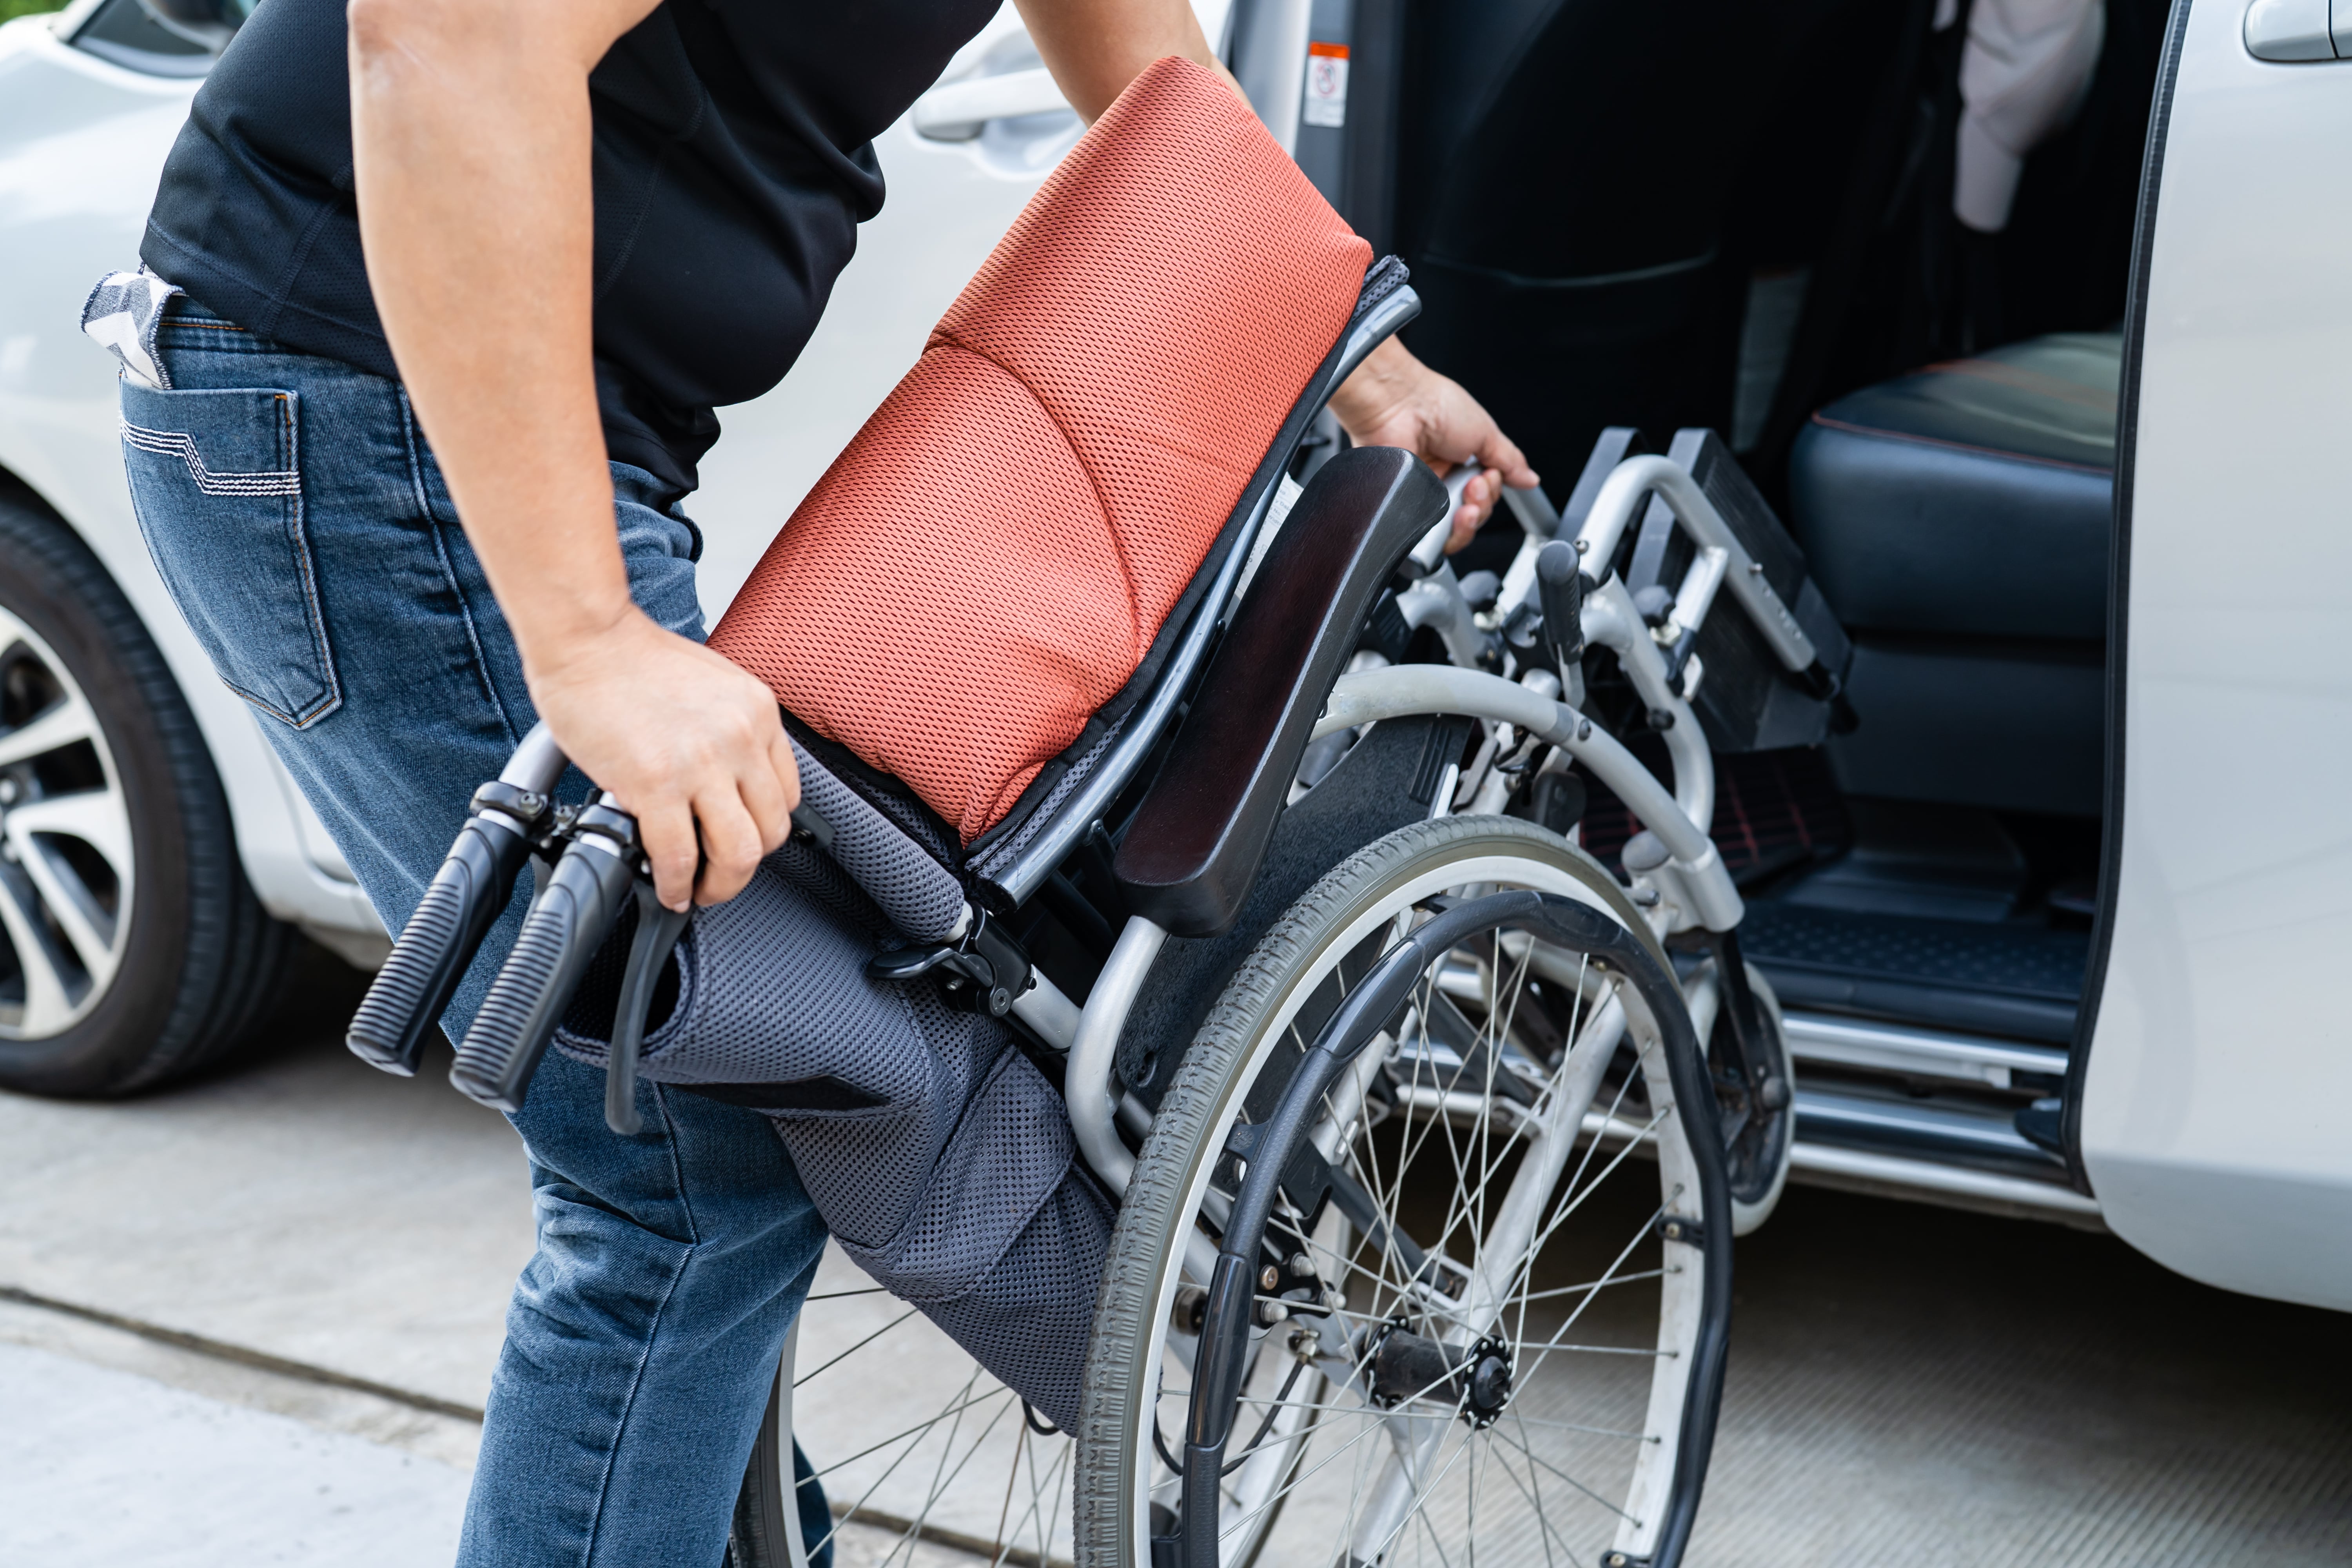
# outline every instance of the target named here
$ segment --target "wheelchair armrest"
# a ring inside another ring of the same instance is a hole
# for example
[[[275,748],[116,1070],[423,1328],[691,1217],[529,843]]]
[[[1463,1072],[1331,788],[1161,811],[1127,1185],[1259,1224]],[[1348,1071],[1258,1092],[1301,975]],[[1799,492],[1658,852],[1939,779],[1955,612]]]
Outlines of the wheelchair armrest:
[[[1320,705],[1352,652],[1369,609],[1405,552],[1447,510],[1445,488],[1415,458],[1400,448],[1367,447],[1342,452],[1322,467],[1297,501],[1230,626],[1160,773],[1129,825],[1113,868],[1129,909],[1183,936],[1217,935],[1236,919],[1256,874]]]

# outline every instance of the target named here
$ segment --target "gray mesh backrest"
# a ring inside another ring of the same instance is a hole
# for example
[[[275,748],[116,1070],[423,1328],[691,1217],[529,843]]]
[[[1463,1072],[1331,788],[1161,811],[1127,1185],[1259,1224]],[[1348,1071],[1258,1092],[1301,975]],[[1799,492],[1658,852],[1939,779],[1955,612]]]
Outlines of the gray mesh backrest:
[[[827,851],[906,936],[926,942],[948,941],[963,917],[966,895],[957,877],[795,742],[804,809],[813,810],[832,831]]]

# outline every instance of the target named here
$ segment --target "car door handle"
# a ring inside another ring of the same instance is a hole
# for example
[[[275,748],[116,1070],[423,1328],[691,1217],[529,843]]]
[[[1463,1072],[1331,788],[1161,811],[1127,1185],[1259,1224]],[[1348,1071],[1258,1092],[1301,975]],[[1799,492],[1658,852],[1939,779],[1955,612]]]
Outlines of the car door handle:
[[[2279,63],[2302,63],[2352,58],[2352,0],[2252,0],[2243,20],[2243,40],[2248,52],[2257,58]]]
[[[958,81],[932,89],[915,101],[910,113],[916,132],[935,141],[968,141],[977,137],[987,121],[1068,110],[1070,105],[1046,68],[1037,68]]]

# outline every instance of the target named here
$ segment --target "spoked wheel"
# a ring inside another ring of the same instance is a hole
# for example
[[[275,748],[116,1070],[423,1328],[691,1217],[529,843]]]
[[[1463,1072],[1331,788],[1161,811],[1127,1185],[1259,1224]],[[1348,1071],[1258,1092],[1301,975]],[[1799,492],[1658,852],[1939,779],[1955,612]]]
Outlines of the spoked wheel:
[[[822,1568],[834,1560],[887,1568],[937,1561],[933,1547],[944,1546],[1022,1568],[1045,1568],[1071,1560],[1072,1443],[912,1308],[878,1288],[835,1247],[828,1247],[799,1321],[738,1501],[729,1568]],[[836,1552],[844,1527],[855,1535],[855,1551]]]
[[[1635,1563],[1677,1563],[1696,1507],[1717,1405],[1729,1300],[1730,1218],[1717,1105],[1670,965],[1612,879],[1559,837],[1516,819],[1465,816],[1411,826],[1358,853],[1297,903],[1243,965],[1170,1085],[1120,1214],[1093,1341],[1076,1476],[1080,1562],[1091,1564]]]
[[[1761,1226],[1773,1212],[1786,1185],[1792,1154],[1794,1121],[1794,1074],[1786,1046],[1781,1009],[1769,981],[1751,965],[1745,965],[1757,1029],[1744,1049],[1738,1038],[1717,960],[1709,959],[1685,978],[1683,984],[1696,1036],[1708,1042],[1707,1061],[1725,1129],[1727,1185],[1730,1195],[1735,1235],[1745,1236]]]

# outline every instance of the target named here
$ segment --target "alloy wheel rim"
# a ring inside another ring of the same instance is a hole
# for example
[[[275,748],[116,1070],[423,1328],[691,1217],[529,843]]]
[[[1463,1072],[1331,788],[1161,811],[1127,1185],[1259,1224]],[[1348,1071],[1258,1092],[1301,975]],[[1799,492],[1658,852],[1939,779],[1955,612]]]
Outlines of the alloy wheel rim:
[[[86,1018],[107,994],[120,968],[130,933],[135,879],[131,826],[121,778],[100,722],[79,682],[48,643],[16,616],[0,606],[0,1040],[34,1041],[57,1037]]]

